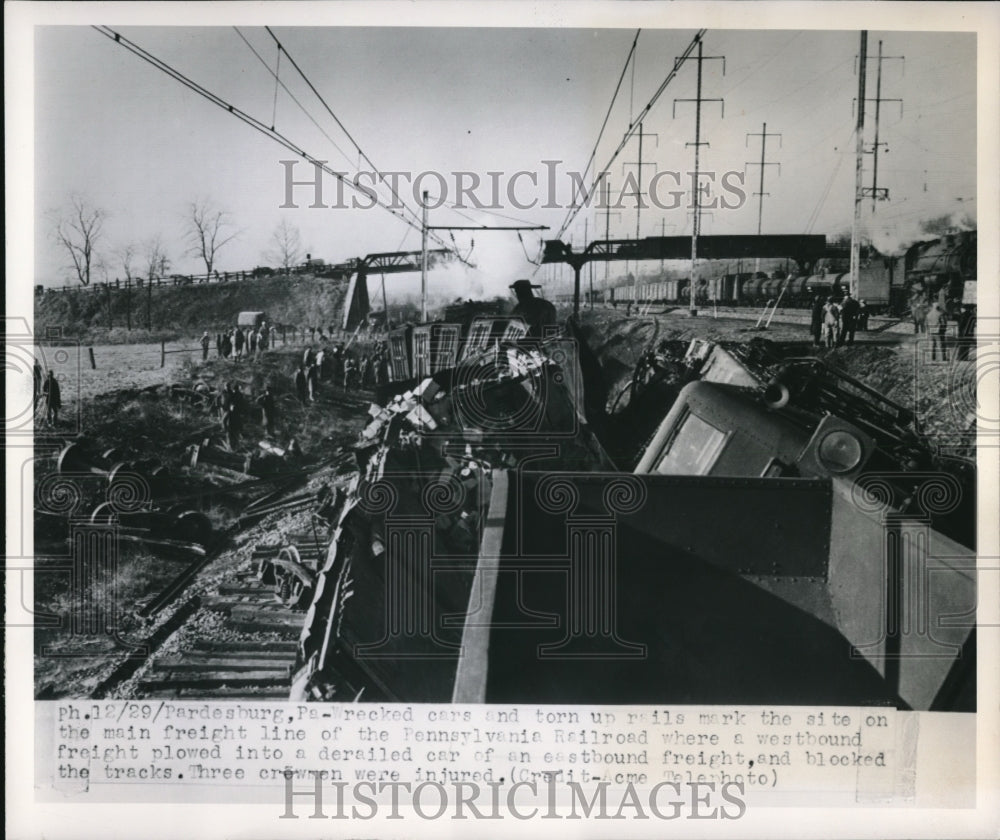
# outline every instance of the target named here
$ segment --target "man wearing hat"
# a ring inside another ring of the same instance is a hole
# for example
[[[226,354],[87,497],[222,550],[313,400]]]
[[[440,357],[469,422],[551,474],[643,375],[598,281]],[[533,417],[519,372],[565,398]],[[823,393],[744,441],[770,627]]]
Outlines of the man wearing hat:
[[[528,338],[542,338],[545,326],[556,324],[556,311],[552,303],[534,295],[532,289],[541,289],[541,286],[533,284],[528,279],[521,279],[514,282],[510,287],[516,295],[518,302],[511,312],[513,316],[521,317],[528,326]]]

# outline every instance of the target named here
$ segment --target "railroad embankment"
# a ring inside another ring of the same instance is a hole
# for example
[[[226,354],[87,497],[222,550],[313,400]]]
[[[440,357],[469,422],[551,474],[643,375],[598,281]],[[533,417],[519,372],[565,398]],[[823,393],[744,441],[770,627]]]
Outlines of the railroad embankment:
[[[46,336],[50,328],[61,328],[63,336],[101,344],[167,340],[221,330],[234,324],[240,311],[264,311],[273,323],[318,326],[340,325],[348,281],[314,277],[310,274],[218,283],[173,285],[172,280],[151,288],[115,286],[48,290],[36,295],[34,301],[35,335]]]

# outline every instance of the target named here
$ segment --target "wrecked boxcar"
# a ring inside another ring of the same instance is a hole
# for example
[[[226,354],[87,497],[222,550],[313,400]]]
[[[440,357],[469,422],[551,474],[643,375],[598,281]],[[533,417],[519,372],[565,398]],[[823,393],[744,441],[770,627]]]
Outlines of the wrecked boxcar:
[[[394,381],[356,445],[360,474],[331,519],[333,538],[318,570],[299,646],[291,699],[565,703],[735,703],[886,704],[915,709],[970,709],[975,703],[975,584],[973,468],[925,446],[906,411],[813,359],[786,359],[762,345],[737,350],[696,342],[681,356],[646,354],[633,376],[628,412],[597,418],[580,369],[591,362],[569,334],[529,342],[516,319],[488,318],[454,330],[415,328],[393,336]]]

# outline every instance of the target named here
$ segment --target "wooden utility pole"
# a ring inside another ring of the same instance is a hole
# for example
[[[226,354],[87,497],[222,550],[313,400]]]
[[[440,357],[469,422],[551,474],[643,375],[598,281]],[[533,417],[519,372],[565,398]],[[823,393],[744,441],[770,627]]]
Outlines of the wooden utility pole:
[[[855,297],[858,292],[860,258],[861,206],[864,194],[863,187],[864,123],[866,98],[865,94],[866,86],[867,30],[862,30],[860,36],[858,75],[859,77],[857,103],[856,146],[856,169],[854,207],[850,259],[850,291]]]
[[[884,141],[880,141],[880,107],[882,102],[895,102],[899,104],[902,114],[902,98],[896,98],[886,99],[881,96],[882,64],[885,60],[905,60],[904,56],[883,56],[882,51],[883,42],[879,40],[878,47],[876,82],[876,95],[874,99],[868,99],[875,103],[874,124],[874,142],[871,149],[873,159],[872,186],[862,190],[865,196],[871,195],[872,201],[872,210],[875,212],[878,200],[888,200],[889,192],[887,188],[879,188],[878,183],[878,164],[880,147],[887,145]]]
[[[426,324],[427,318],[427,274],[428,258],[427,249],[428,227],[428,212],[427,208],[428,192],[424,191],[422,194],[422,221],[421,230],[422,234],[421,277],[421,322]]]

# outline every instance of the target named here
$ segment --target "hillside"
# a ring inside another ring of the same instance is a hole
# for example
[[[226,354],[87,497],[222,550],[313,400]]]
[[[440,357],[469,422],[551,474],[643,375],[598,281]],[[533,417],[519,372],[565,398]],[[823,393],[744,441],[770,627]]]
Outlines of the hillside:
[[[35,296],[35,332],[43,336],[49,327],[62,327],[64,335],[97,341],[141,341],[145,338],[165,339],[198,334],[203,330],[214,332],[235,324],[237,313],[246,310],[264,310],[272,323],[315,326],[339,325],[348,281],[317,278],[307,274],[293,277],[267,278],[237,282],[153,287],[148,300],[152,331],[147,331],[147,290],[116,288],[50,290]],[[126,329],[130,308],[132,332]],[[112,330],[109,334],[109,299]]]

